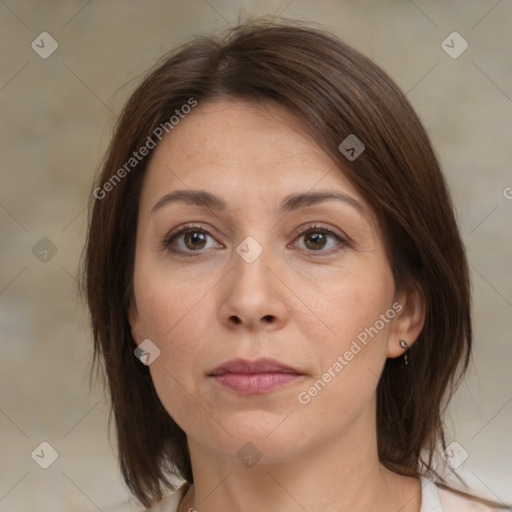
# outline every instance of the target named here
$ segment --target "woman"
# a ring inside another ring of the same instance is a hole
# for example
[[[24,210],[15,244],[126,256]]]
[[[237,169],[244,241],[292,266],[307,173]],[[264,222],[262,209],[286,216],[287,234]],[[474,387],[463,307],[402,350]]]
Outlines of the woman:
[[[144,506],[163,511],[306,510],[406,512],[488,510],[493,504],[448,490],[436,461],[440,452],[449,463],[442,427],[442,411],[467,367],[472,349],[468,266],[446,185],[426,132],[404,95],[379,67],[331,34],[299,25],[259,21],[243,24],[223,38],[198,38],[167,56],[132,95],[121,116],[94,193],[84,275],[93,328],[96,360],[104,362],[117,430],[120,464],[126,483]]]

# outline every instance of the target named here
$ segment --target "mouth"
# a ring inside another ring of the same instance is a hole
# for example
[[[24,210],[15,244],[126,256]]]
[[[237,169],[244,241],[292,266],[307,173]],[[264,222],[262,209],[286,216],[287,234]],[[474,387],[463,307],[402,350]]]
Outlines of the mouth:
[[[305,375],[299,370],[272,359],[263,358],[253,361],[241,359],[232,360],[222,364],[207,375],[212,378],[222,386],[226,388],[241,394],[259,394],[267,392],[294,382]]]

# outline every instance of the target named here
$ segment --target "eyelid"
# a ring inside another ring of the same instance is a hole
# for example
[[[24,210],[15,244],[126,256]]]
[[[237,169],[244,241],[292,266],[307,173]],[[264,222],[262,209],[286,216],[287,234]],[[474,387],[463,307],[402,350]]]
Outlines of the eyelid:
[[[300,227],[296,229],[297,237],[311,230],[322,230],[329,233],[334,235],[348,242],[350,239],[348,236],[332,227],[327,225],[323,225],[322,223],[317,223],[313,222],[313,224],[309,224],[304,227]]]
[[[210,234],[208,230],[204,228],[204,226],[200,224],[191,222],[193,223],[188,223],[181,225],[176,228],[172,230],[164,237],[163,242],[166,243],[171,240],[175,236],[181,234],[186,231],[195,229]]]

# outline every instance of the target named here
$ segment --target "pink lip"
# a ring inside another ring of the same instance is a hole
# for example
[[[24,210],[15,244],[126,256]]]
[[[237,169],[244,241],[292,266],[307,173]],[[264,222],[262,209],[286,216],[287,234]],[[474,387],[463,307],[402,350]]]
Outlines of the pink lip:
[[[263,358],[254,361],[250,361],[242,359],[231,360],[217,367],[208,375],[215,378],[218,383],[232,390],[242,394],[255,394],[264,393],[282,386],[291,382],[305,375],[298,370],[272,359]]]

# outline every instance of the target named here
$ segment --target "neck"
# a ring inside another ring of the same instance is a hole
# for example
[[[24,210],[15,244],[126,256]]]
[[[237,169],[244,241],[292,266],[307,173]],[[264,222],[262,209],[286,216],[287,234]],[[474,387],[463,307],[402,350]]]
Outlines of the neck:
[[[258,512],[265,510],[284,512],[297,512],[303,510],[310,512],[361,512],[371,510],[387,511],[416,512],[420,511],[421,491],[419,480],[395,474],[383,467],[378,460],[376,435],[373,443],[368,443],[368,432],[353,430],[351,435],[324,440],[323,444],[315,446],[296,454],[293,458],[269,464],[258,463],[250,468],[238,461],[222,457],[189,438],[189,446],[194,477],[194,484],[180,504],[179,511],[184,512],[190,510],[214,512]]]

